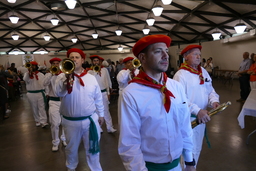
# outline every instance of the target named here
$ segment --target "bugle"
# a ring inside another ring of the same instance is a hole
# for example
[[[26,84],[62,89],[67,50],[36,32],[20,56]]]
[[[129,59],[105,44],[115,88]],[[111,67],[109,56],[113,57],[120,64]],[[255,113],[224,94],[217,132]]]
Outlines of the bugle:
[[[209,111],[208,114],[210,117],[211,117],[216,114],[224,110],[230,105],[231,105],[231,102],[229,101],[220,105],[216,108]],[[192,128],[193,128],[200,124],[197,119],[196,119],[192,121],[191,124]]]
[[[29,69],[30,67],[31,69],[31,65],[32,66],[30,62],[26,62],[25,65],[25,67]]]
[[[141,63],[139,59],[135,58],[132,60],[132,64],[134,68],[137,68],[141,66]]]
[[[96,65],[94,66],[93,66],[92,70],[96,72],[99,72],[101,68],[100,66]]]
[[[63,59],[59,64],[59,68],[63,73],[68,74],[72,74],[74,72],[75,68],[75,64],[71,59],[67,58]]]
[[[51,74],[56,75],[54,74],[58,74],[60,70],[58,66],[53,66],[55,65],[51,66],[49,70]]]

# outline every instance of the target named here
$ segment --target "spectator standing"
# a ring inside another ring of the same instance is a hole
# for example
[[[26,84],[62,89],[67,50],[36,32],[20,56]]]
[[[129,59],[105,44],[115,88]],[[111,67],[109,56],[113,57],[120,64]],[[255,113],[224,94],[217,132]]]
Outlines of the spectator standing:
[[[256,55],[254,55],[254,59],[253,57],[254,62],[251,66],[247,72],[247,74],[251,75],[250,76],[250,86],[251,90],[256,89]]]

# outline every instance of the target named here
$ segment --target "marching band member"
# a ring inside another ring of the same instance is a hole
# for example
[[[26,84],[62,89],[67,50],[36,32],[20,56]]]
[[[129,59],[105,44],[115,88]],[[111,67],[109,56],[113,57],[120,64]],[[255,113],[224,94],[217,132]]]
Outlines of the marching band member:
[[[51,125],[52,143],[53,144],[52,149],[53,152],[58,151],[58,147],[60,142],[59,135],[59,128],[61,121],[60,110],[60,103],[61,105],[60,97],[57,96],[55,90],[54,91],[55,84],[57,77],[60,73],[59,66],[59,64],[61,60],[60,58],[53,58],[49,61],[54,69],[55,66],[55,72],[52,71],[52,73],[48,73],[45,75],[44,86],[47,87],[48,87],[49,107],[49,120]],[[61,132],[61,138],[63,146],[66,146],[66,139],[64,134],[64,130],[62,127]]]
[[[75,66],[74,72],[70,74],[61,73],[57,78],[55,87],[56,95],[62,98],[61,103],[60,112],[63,117],[62,122],[67,142],[67,145],[65,149],[66,157],[66,166],[69,171],[74,171],[78,164],[78,149],[81,141],[83,141],[84,147],[86,151],[86,157],[89,168],[94,171],[102,171],[102,169],[99,160],[99,151],[100,129],[100,125],[102,125],[104,121],[104,108],[100,88],[95,77],[87,73],[87,71],[82,68],[85,58],[84,52],[79,49],[73,48],[68,50],[67,57],[73,61]]]
[[[200,66],[201,56],[201,50],[202,46],[198,45],[190,45],[183,49],[181,53],[185,60],[185,63],[182,64],[178,72],[175,74],[173,79],[178,81],[182,84],[185,89],[186,95],[189,101],[190,110],[191,114],[191,119],[193,120],[197,118],[199,123],[205,123],[211,120],[208,115],[208,111],[206,110],[209,105],[214,108],[219,107],[219,95],[217,94],[212,86],[212,80],[209,74],[204,68]],[[201,124],[193,129],[193,145],[194,143],[193,152],[193,156],[197,164],[199,158],[202,146],[203,138],[205,134],[205,124]]]
[[[97,65],[98,70],[96,71],[93,69],[88,71],[91,75],[95,76],[96,79],[101,89],[102,96],[103,100],[104,108],[104,119],[106,124],[107,130],[109,133],[113,133],[117,131],[113,127],[113,125],[111,116],[109,110],[109,103],[110,93],[112,86],[112,84],[110,78],[109,73],[107,69],[103,67],[101,67],[101,61],[103,61],[105,60],[101,57],[97,55],[91,55],[90,58],[92,62],[92,68],[95,68]],[[101,132],[103,132],[102,130],[101,128]]]
[[[117,75],[117,81],[119,86],[119,90],[118,105],[118,124],[120,124],[120,99],[121,99],[120,97],[122,93],[122,90],[127,86],[129,81],[133,79],[133,77],[137,75],[139,72],[139,70],[133,66],[132,61],[135,59],[132,57],[126,57],[123,61],[125,68],[120,71]]]
[[[141,171],[154,170],[181,171],[180,161],[180,157],[183,153],[187,166],[184,171],[195,171],[192,153],[193,144],[192,141],[192,132],[189,109],[184,89],[180,83],[167,77],[165,73],[168,67],[169,61],[168,48],[171,42],[170,36],[162,35],[150,35],[144,37],[137,41],[133,48],[133,53],[141,62],[142,68],[137,76],[132,79],[130,83],[123,91],[121,95],[121,118],[119,144],[119,154],[127,171]]]
[[[46,102],[46,98],[45,96],[43,83],[45,78],[44,74],[40,73],[38,70],[38,63],[35,61],[31,61],[30,63],[31,67],[28,68],[28,72],[25,73],[23,79],[24,80],[26,84],[27,94],[28,99],[33,111],[33,115],[36,123],[36,126],[40,126],[40,124],[42,128],[46,127],[48,125],[47,121],[47,117],[45,109]]]

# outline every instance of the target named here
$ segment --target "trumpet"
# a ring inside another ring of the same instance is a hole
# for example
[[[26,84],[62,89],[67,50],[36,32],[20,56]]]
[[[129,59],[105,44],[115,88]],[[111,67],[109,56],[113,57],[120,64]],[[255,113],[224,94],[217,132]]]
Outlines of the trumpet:
[[[215,109],[210,110],[208,114],[210,117],[224,110],[230,105],[231,105],[231,102],[229,101],[227,102],[222,104]],[[196,118],[195,120],[191,122],[191,124],[192,128],[193,128],[200,124]]]
[[[96,72],[99,72],[101,68],[100,66],[96,65],[94,66],[93,66],[92,70]]]
[[[31,69],[31,65],[32,66],[30,62],[26,62],[25,67],[29,69],[30,67]]]
[[[60,70],[58,66],[51,66],[49,70],[52,75],[58,74]]]
[[[134,68],[137,68],[141,66],[141,63],[139,59],[135,58],[132,60],[132,64]]]
[[[75,68],[75,64],[71,59],[67,58],[66,58],[62,60],[59,65],[59,68],[63,73],[68,74],[72,74],[74,72]]]

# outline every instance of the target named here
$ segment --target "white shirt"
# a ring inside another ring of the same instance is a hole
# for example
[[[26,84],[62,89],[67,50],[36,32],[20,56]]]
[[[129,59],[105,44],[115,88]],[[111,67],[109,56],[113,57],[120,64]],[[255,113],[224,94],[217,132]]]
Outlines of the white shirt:
[[[121,97],[121,121],[120,128],[119,149],[118,147],[119,154],[123,161],[126,170],[133,171],[146,171],[145,161],[156,163],[163,163],[170,162],[180,157],[184,149],[184,157],[185,161],[193,161],[192,150],[193,146],[192,139],[192,131],[190,119],[190,114],[186,96],[183,88],[181,84],[168,78],[166,86],[173,94],[175,98],[171,97],[171,107],[169,112],[167,113],[164,107],[163,100],[163,96],[159,89],[157,89],[135,83],[129,84],[123,91]]]
[[[201,67],[203,76],[205,81],[203,82],[205,83],[200,85],[199,75],[191,73],[189,71],[181,69],[180,70],[176,72],[173,79],[178,81],[184,86],[186,95],[189,100],[190,112],[193,114],[197,115],[200,109],[206,109],[209,104],[210,108],[214,102],[219,102],[219,96],[215,91],[212,85],[212,80],[208,73],[205,69]]]
[[[43,83],[44,81],[45,75],[40,72],[37,73],[38,79],[39,80],[37,80],[35,75],[33,73],[33,77],[35,78],[31,79],[30,80],[29,73],[30,72],[26,72],[24,75],[23,80],[25,81],[26,85],[26,89],[29,91],[37,90],[41,90],[44,89]]]
[[[129,81],[132,80],[131,76],[131,72],[128,68],[127,70],[124,69],[120,71],[117,75],[117,79],[119,86],[119,92],[123,92],[121,91],[127,86]],[[138,76],[139,71],[137,68],[134,72],[136,77],[137,74]]]
[[[58,97],[55,91],[54,90],[55,85],[56,81],[58,75],[52,75],[51,73],[47,73],[46,75],[45,73],[44,86],[47,87],[48,87],[47,95],[51,96],[52,97]]]
[[[108,70],[105,68],[101,68],[100,73],[101,71],[101,75],[100,77],[99,73],[92,70],[89,70],[88,73],[94,76],[95,76],[96,79],[99,85],[101,90],[107,89],[108,96],[110,93],[109,88],[112,88],[112,84],[110,78]]]
[[[60,113],[65,116],[70,117],[76,117],[87,116],[91,115],[95,112],[97,111],[97,114],[101,117],[105,116],[104,115],[104,108],[103,104],[101,91],[99,86],[95,77],[89,74],[84,75],[84,76],[80,78],[84,81],[84,86],[81,85],[78,78],[75,75],[74,80],[73,88],[72,93],[68,94],[66,81],[67,79],[64,73],[62,73],[57,77],[55,87],[55,89],[56,94],[58,97],[62,97],[60,109]]]

